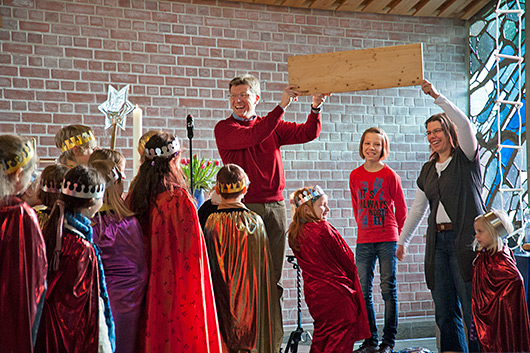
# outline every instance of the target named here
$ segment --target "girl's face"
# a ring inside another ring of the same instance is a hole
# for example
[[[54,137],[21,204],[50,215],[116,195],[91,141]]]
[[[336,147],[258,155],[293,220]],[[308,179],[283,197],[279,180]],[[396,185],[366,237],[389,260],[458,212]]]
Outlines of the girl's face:
[[[374,133],[367,133],[364,138],[362,150],[366,161],[373,162],[378,162],[381,158],[383,146],[383,138],[380,134]]]
[[[475,237],[480,246],[485,249],[488,249],[493,245],[494,241],[493,236],[488,229],[484,223],[484,221],[479,220],[474,223],[475,235]]]
[[[328,196],[324,194],[317,201],[313,202],[313,210],[317,218],[324,220],[326,220],[328,214],[330,210],[328,206]]]
[[[451,151],[451,145],[449,137],[445,133],[440,122],[441,121],[433,121],[427,124],[427,139],[429,143],[432,150],[440,155],[444,154]]]

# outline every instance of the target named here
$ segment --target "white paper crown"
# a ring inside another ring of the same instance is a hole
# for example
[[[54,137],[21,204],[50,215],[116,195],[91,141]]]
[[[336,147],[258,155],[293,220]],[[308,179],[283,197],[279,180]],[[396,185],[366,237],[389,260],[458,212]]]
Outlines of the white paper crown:
[[[180,144],[177,137],[171,143],[166,146],[148,149],[147,147],[145,150],[145,156],[150,159],[152,159],[156,157],[168,157],[173,155],[178,152],[179,152],[180,148]]]
[[[103,197],[105,192],[105,184],[101,184],[89,186],[83,185],[84,184],[73,183],[69,181],[63,181],[61,191],[62,194],[68,195],[74,197],[85,199],[91,199],[93,198],[98,199]]]
[[[41,190],[48,193],[52,193],[56,194],[61,193],[61,183],[58,183],[58,185],[55,181],[51,180],[42,180],[41,178],[41,187],[40,185]]]
[[[290,200],[293,205],[297,208],[301,205],[311,200],[311,201],[315,201],[316,200],[320,197],[325,194],[321,187],[317,185],[313,187],[309,187],[301,193],[299,194],[295,197],[295,193],[290,194]]]

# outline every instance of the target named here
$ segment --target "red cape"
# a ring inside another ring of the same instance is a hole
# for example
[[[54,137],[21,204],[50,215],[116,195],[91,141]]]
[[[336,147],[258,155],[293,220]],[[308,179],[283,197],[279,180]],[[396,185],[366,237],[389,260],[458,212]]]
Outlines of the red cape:
[[[472,308],[474,321],[483,352],[530,352],[530,326],[529,317],[525,294],[525,289],[522,277],[517,268],[513,255],[509,249],[505,246],[502,251],[492,254],[486,251],[479,253],[475,259],[472,292]]]
[[[99,278],[97,257],[93,246],[86,240],[81,238],[65,228],[63,235],[59,266],[58,270],[49,272],[48,289],[36,347],[36,352],[98,353],[99,328]]]
[[[45,288],[47,265],[45,245],[35,212],[29,205],[17,198],[11,197],[5,205],[0,206],[0,299],[0,342],[1,350],[8,352],[32,352],[35,335],[40,315],[39,305],[42,301]]]
[[[370,337],[370,333],[365,305],[353,253],[348,245],[334,227],[328,221],[321,221],[316,223],[312,222],[306,224],[301,234],[300,242],[301,246],[300,251],[294,251],[302,271],[304,282],[304,295],[310,313],[314,320],[314,331],[311,349],[312,353],[322,352],[351,353],[356,341]]]
[[[148,257],[149,277],[146,298],[145,314],[141,326],[141,351],[161,353],[166,352],[207,352],[216,353],[221,352],[220,338],[207,253],[204,238],[199,223],[196,209],[188,193],[182,187],[172,191],[167,191],[158,195],[155,203],[151,209],[145,235],[147,239],[146,249]]]

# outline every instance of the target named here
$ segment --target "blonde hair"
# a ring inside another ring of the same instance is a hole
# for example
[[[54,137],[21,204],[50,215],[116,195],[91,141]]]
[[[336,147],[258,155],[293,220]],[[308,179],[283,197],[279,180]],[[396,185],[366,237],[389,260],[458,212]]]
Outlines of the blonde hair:
[[[246,75],[238,76],[236,77],[231,80],[229,84],[229,89],[230,91],[233,86],[248,85],[249,87],[251,92],[252,92],[257,95],[261,95],[260,83],[258,79],[254,76],[249,74],[244,74]]]
[[[83,125],[69,125],[62,128],[56,133],[55,138],[55,144],[57,148],[62,149],[65,141],[73,137],[79,136],[84,133],[94,133],[90,127]],[[67,160],[75,161],[76,159],[72,148],[61,153],[58,159],[58,163],[66,164]],[[90,141],[77,146],[83,153],[89,149],[93,149],[97,147],[97,143],[95,139]]]
[[[317,216],[313,208],[313,205],[316,200],[310,200],[297,207],[291,202],[291,209],[292,221],[288,229],[288,238],[289,246],[294,250],[299,251],[301,246],[301,241],[303,241],[303,229],[305,224],[311,222],[316,223],[323,220]],[[291,200],[297,198],[301,194],[309,192],[312,187],[306,187],[297,190],[290,196]]]
[[[488,219],[485,214],[476,217],[473,223],[480,223],[484,225],[488,231],[493,241],[491,246],[485,249],[494,253],[502,250],[504,245],[504,241],[498,230]],[[501,223],[496,224],[503,227],[507,234],[513,233],[513,225],[510,221],[505,211],[499,210],[493,210],[491,211],[496,217],[496,221]],[[478,243],[476,237],[472,245],[474,251],[480,251],[484,248]]]
[[[376,127],[371,127],[364,131],[364,132],[361,138],[359,146],[359,154],[362,159],[366,159],[363,150],[363,145],[366,138],[366,135],[369,133],[377,134],[381,136],[382,142],[382,150],[379,159],[382,160],[386,159],[388,157],[390,150],[390,145],[389,140],[386,134],[383,129]]]
[[[0,161],[9,161],[13,160],[23,152],[25,147],[29,140],[28,138],[17,135],[11,135],[7,134],[5,135],[0,135]],[[0,203],[3,203],[7,197],[15,193],[15,173],[7,174],[5,173],[3,168],[0,167]],[[22,170],[23,176],[33,172],[37,159],[37,154],[34,150],[34,155],[28,163],[20,168]]]
[[[125,217],[129,217],[135,214],[129,210],[121,196],[123,191],[122,180],[121,175],[116,164],[110,160],[97,160],[91,162],[90,166],[99,171],[104,177],[107,185],[104,197],[104,203],[110,207],[114,214],[117,221],[121,221]]]

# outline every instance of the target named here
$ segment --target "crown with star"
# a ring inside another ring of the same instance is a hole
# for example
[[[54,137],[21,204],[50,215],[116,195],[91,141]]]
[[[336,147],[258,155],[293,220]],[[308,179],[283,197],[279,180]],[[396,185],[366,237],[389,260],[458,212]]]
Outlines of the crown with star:
[[[62,142],[61,151],[64,152],[70,150],[76,146],[79,146],[89,142],[96,139],[92,131],[87,131],[77,135],[69,138]]]
[[[159,147],[155,148],[146,148],[144,153],[147,158],[152,159],[156,157],[169,157],[179,152],[180,148],[180,144],[177,138],[176,137],[173,141],[166,146]]]
[[[105,192],[105,184],[91,185],[86,185],[75,183],[68,181],[64,180],[62,184],[61,191],[62,194],[84,199],[99,199],[103,197]]]
[[[0,161],[0,164],[5,174],[11,174],[24,167],[31,161],[35,154],[35,151],[31,140],[29,140],[25,143],[21,152],[13,157],[12,159]]]
[[[295,196],[295,192],[290,195],[290,202],[297,208],[303,204],[309,201],[315,201],[323,195],[325,194],[323,190],[320,186],[316,185],[316,186],[307,188],[302,192]]]
[[[217,182],[216,184],[219,189],[220,194],[221,193],[236,193],[243,190],[244,188],[248,186],[249,182],[247,177],[242,178],[244,179],[239,180],[235,183],[223,183]]]

